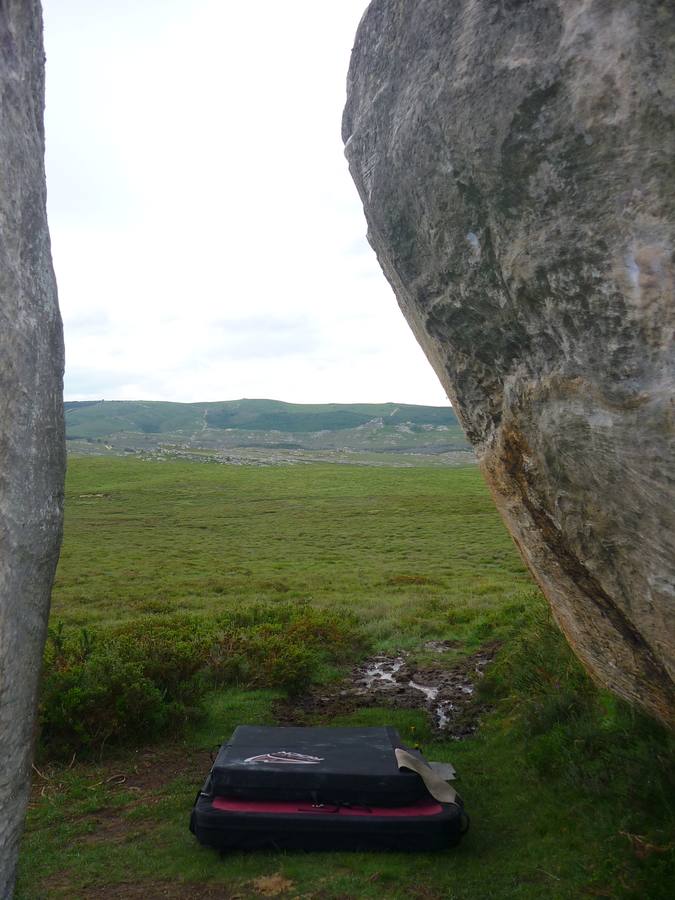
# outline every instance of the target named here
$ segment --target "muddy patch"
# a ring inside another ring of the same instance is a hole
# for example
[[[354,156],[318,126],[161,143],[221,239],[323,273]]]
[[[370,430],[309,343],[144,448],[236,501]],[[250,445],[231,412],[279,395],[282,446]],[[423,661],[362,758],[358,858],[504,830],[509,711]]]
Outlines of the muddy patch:
[[[303,697],[276,704],[275,714],[281,724],[305,724],[314,720],[326,721],[359,708],[383,705],[408,709],[422,709],[428,714],[433,730],[441,736],[462,739],[474,733],[478,726],[484,707],[476,697],[475,688],[497,651],[499,644],[495,643],[483,647],[478,651],[448,667],[440,665],[416,666],[411,662],[410,655],[404,652],[392,656],[380,655],[372,657],[354,669],[346,680],[330,690],[325,687],[314,690]],[[441,655],[455,649],[457,645],[453,642],[434,641],[426,644],[424,649]]]
[[[134,754],[126,768],[122,767],[125,778],[124,787],[131,790],[148,791],[159,791],[176,778],[183,777],[189,778],[197,785],[201,784],[212,763],[212,751],[196,749],[183,745],[178,745],[165,748],[143,749]]]

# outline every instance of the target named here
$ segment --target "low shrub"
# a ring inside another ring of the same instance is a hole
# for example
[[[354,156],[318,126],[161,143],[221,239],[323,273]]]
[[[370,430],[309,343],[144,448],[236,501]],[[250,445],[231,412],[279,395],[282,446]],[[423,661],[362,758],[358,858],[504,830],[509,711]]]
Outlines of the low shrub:
[[[312,647],[322,652],[332,661],[339,663],[352,661],[362,655],[368,649],[365,640],[360,631],[357,618],[351,613],[344,611],[337,612],[321,611],[306,607],[301,614],[289,621],[286,633],[291,641]]]
[[[200,699],[214,686],[267,687],[298,695],[329,665],[345,664],[366,650],[353,616],[313,610],[304,604],[261,604],[216,620],[187,615],[151,616],[91,632],[67,630],[62,624],[50,629],[44,659],[40,711],[40,741],[43,752],[52,757],[99,753],[108,745],[133,744],[181,726],[198,715]]]
[[[271,630],[268,626],[247,628],[230,629],[221,631],[212,642],[209,653],[208,669],[215,683],[220,686],[231,684],[244,687],[277,688],[295,695],[309,686],[314,671],[318,666],[319,658],[316,648],[298,643],[288,634]]]
[[[68,657],[66,652],[59,653],[54,666],[46,665],[43,677],[41,700],[41,741],[54,757],[62,757],[76,751],[102,749],[109,740],[140,738],[146,732],[162,731],[168,726],[171,709],[165,702],[162,692],[144,673],[142,665],[121,655],[118,648],[104,644],[95,648],[83,658]]]
[[[40,709],[40,742],[51,756],[60,757],[77,752],[101,751],[107,743],[132,743],[180,724],[190,717],[204,689],[203,668],[203,633],[193,620],[173,618],[158,622],[154,617],[95,632],[68,632],[62,624],[49,631],[44,660]]]
[[[145,675],[161,688],[168,701],[187,702],[202,693],[204,671],[209,645],[213,638],[213,627],[203,620],[195,617],[175,616],[144,618],[112,628],[106,638],[117,650],[121,657],[141,664]]]
[[[291,640],[281,634],[274,635],[268,634],[250,642],[258,659],[258,665],[250,683],[255,686],[280,688],[292,695],[298,695],[309,686],[313,674],[320,664],[320,655],[316,648]]]

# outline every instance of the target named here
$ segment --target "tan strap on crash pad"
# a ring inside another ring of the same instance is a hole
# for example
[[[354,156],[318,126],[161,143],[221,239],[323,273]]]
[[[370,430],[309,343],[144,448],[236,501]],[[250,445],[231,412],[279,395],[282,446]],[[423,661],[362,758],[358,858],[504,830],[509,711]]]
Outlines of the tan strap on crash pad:
[[[457,804],[457,793],[454,788],[442,779],[425,761],[398,747],[395,751],[398,768],[407,768],[419,774],[432,797],[442,803],[450,803]]]

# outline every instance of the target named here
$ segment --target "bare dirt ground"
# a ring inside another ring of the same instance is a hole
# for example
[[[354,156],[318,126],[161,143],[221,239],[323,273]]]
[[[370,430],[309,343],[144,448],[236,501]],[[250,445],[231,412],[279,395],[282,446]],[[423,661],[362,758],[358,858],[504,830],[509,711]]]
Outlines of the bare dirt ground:
[[[139,796],[159,791],[176,778],[187,776],[194,778],[196,784],[202,783],[212,763],[210,751],[194,749],[183,744],[169,746],[142,748],[122,762],[117,762],[94,768],[87,768],[92,781],[91,786],[105,785],[112,788],[117,787],[127,791],[138,792]],[[65,787],[63,775],[66,770],[62,766],[48,765],[34,768],[30,806],[36,805],[44,798],[60,793]]]

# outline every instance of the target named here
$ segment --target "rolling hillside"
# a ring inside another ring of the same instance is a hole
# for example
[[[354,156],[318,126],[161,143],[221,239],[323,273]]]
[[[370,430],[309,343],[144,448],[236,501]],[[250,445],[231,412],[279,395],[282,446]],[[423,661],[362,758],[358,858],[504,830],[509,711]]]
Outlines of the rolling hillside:
[[[78,454],[131,454],[173,456],[228,462],[303,462],[315,460],[408,465],[465,463],[472,459],[472,453],[451,407],[430,407],[400,404],[289,404],[278,400],[243,400],[207,403],[182,403],[139,401],[99,401],[65,402],[68,451]]]

